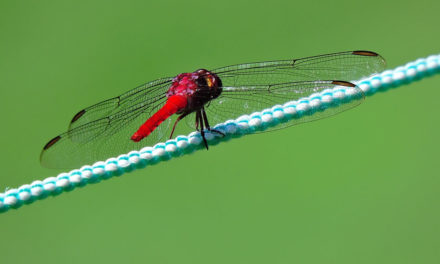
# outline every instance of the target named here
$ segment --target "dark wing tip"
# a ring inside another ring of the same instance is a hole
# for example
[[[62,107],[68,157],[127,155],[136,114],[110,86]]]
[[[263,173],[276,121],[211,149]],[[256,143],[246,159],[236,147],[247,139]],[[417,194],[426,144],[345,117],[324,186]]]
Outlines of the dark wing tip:
[[[54,138],[49,141],[43,148],[43,150],[46,150],[53,146],[53,145],[61,139],[61,136],[58,136]]]
[[[379,56],[379,54],[375,52],[363,50],[357,50],[352,52],[353,55],[368,56]]]
[[[85,114],[86,110],[84,109],[80,111],[76,114],[75,115],[72,119],[71,122],[72,123],[76,122],[79,118]]]
[[[356,85],[350,82],[337,80],[335,80],[331,82],[333,83],[331,84],[342,86],[351,87],[355,87]]]

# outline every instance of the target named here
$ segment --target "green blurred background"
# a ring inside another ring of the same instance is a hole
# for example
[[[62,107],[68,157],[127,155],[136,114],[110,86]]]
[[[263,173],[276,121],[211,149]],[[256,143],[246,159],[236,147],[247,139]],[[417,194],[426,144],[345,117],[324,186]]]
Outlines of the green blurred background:
[[[344,263],[440,263],[439,173],[438,168],[440,126],[437,107],[440,94],[440,75],[419,82],[370,97],[356,109],[328,119],[270,133],[246,137],[155,166],[10,211],[0,216],[0,263]],[[40,167],[38,159],[41,148],[50,138],[65,130],[72,115],[86,106],[123,92],[147,81],[203,67],[212,68],[238,63],[299,57],[355,49],[367,49],[382,53],[390,68],[440,51],[438,28],[439,1],[266,1],[103,1],[0,1],[0,75],[2,128],[1,133],[1,188],[14,187],[60,173]]]

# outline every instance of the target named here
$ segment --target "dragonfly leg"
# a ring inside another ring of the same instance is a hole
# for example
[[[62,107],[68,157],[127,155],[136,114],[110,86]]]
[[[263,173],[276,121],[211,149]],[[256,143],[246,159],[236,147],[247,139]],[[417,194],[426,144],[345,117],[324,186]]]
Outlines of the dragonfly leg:
[[[207,141],[205,135],[204,126],[204,122],[203,122],[201,110],[198,110],[196,114],[196,123],[200,123],[200,131],[202,138],[204,142],[204,144],[207,150],[209,149],[208,146]]]
[[[220,131],[215,129],[211,129],[210,131],[218,134],[224,137],[227,136],[222,132]]]
[[[186,116],[188,115],[187,111],[186,113],[181,114],[176,120],[174,124],[170,135],[170,139],[172,138],[175,128],[178,122]]]
[[[220,131],[219,131],[215,129],[211,129],[209,124],[208,119],[204,108],[204,106],[201,110],[204,122],[206,127],[208,131],[214,132],[223,136],[224,138],[225,134]]]

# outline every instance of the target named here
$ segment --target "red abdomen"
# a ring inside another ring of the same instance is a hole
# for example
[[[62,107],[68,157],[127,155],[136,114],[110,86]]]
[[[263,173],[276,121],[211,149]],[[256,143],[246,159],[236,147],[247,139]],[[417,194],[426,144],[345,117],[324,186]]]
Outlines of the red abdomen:
[[[149,135],[152,132],[165,120],[177,112],[184,109],[187,105],[187,98],[182,95],[173,95],[168,98],[164,106],[160,109],[153,115],[135,132],[131,138],[133,141],[138,142]]]

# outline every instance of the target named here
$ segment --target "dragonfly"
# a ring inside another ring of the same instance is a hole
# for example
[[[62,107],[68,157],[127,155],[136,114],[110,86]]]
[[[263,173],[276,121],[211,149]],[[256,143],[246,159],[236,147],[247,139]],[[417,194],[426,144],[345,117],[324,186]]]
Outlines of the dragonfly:
[[[43,166],[50,168],[71,168],[101,160],[157,143],[163,138],[175,135],[185,135],[193,131],[199,131],[207,150],[209,146],[205,136],[208,132],[223,136],[223,132],[212,128],[210,124],[217,124],[276,105],[281,104],[340,86],[350,87],[356,91],[356,98],[349,103],[292,121],[283,123],[269,130],[278,129],[327,117],[344,111],[360,104],[364,97],[363,91],[352,81],[383,71],[386,62],[377,52],[362,50],[354,50],[295,59],[279,60],[240,64],[218,68],[211,70],[202,69],[156,80],[146,83],[115,97],[103,101],[83,109],[73,116],[66,132],[54,137],[44,146],[40,156],[40,161]]]

